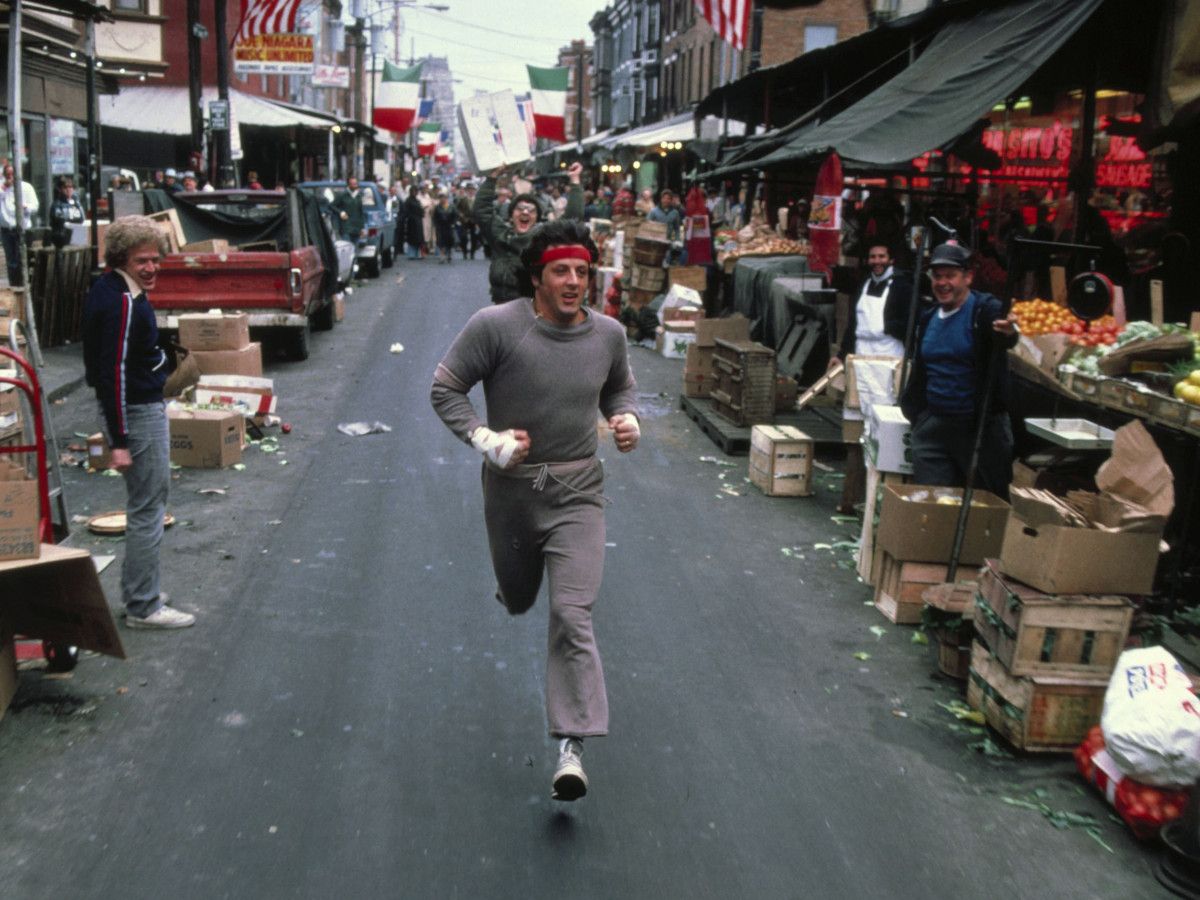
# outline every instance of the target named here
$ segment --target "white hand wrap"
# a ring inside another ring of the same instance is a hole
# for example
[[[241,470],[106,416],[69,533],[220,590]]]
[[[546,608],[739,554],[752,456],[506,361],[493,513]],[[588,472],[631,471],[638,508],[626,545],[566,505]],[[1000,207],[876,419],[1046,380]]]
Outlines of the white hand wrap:
[[[501,468],[508,468],[514,454],[520,446],[511,429],[498,433],[484,426],[480,426],[471,435],[471,442],[474,447]]]

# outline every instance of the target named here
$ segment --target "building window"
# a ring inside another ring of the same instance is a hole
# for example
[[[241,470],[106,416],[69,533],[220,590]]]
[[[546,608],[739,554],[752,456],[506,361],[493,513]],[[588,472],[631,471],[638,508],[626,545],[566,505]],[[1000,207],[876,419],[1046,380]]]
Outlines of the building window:
[[[836,25],[805,25],[804,53],[836,44],[838,40]]]
[[[148,14],[148,0],[113,0],[112,8],[117,11],[140,13],[143,14]]]

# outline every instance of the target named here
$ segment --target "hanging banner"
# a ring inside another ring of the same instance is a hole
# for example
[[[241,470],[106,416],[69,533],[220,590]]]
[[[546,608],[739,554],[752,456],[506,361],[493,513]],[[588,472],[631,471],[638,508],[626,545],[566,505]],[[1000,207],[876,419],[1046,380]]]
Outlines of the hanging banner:
[[[233,69],[236,73],[277,74],[311,74],[314,67],[314,45],[312,36],[303,34],[270,34],[237,39],[233,49]]]

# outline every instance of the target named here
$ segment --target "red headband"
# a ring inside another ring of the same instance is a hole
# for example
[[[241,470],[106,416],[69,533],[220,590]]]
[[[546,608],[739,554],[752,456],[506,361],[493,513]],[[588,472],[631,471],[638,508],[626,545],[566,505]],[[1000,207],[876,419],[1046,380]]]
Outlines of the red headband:
[[[543,266],[551,262],[562,259],[579,259],[591,265],[593,260],[590,251],[584,245],[562,245],[551,247],[543,251],[538,264]]]

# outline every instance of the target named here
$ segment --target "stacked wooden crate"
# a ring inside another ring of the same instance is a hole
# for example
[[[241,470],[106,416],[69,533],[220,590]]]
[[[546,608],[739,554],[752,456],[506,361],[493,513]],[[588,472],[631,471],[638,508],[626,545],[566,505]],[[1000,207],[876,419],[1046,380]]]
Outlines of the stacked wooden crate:
[[[714,408],[720,415],[737,425],[745,427],[757,424],[773,422],[775,410],[776,370],[775,352],[759,343],[750,341],[734,341],[716,338],[713,360],[713,369],[717,384],[710,393]]]
[[[989,724],[1020,750],[1070,752],[1100,719],[1106,687],[1127,638],[1134,610],[1127,597],[1102,594],[1050,594],[1025,584],[1004,573],[998,560],[989,559],[981,570],[974,608],[974,624],[978,637],[972,649],[967,695],[970,705],[983,712]]]

